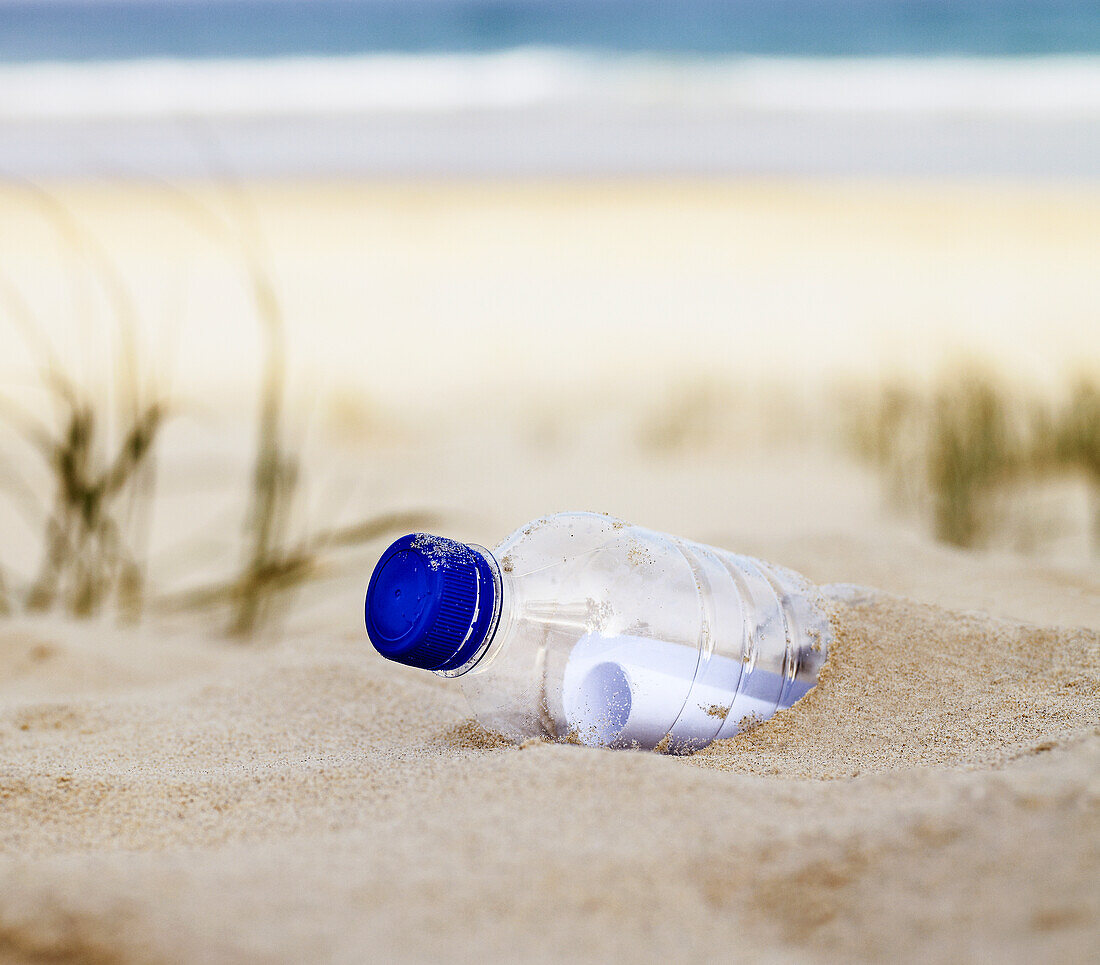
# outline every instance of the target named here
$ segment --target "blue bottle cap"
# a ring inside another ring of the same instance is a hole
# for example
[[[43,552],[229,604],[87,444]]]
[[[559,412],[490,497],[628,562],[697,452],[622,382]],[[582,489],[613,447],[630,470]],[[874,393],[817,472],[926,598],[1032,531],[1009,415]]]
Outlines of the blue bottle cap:
[[[485,557],[471,546],[443,537],[426,534],[409,534],[393,542],[381,557],[370,580],[365,598],[365,622],[368,635],[376,650],[389,660],[432,671],[452,670],[462,666],[480,649],[490,629],[497,604],[493,571]]]

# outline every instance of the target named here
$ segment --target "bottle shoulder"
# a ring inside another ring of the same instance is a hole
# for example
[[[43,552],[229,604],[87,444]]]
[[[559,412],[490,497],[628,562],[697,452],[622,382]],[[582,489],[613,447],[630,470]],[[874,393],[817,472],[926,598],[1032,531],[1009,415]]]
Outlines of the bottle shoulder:
[[[563,512],[536,519],[515,531],[495,547],[494,553],[503,573],[519,579],[546,568],[573,564],[595,555],[620,557],[627,564],[640,565],[656,561],[657,556],[675,549],[669,538],[607,514],[591,512]]]

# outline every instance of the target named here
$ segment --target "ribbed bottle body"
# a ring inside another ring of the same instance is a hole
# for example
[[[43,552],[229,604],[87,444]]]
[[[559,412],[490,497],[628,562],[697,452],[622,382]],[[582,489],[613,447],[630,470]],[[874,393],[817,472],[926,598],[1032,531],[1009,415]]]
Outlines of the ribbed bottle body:
[[[571,513],[542,518],[517,531],[491,552],[500,576],[501,610],[492,638],[471,664],[456,671],[476,716],[485,726],[516,741],[540,736],[598,746],[656,748],[683,754],[732,735],[790,705],[812,686],[827,655],[831,631],[825,608],[815,588],[791,570],[642,528],[599,514]]]

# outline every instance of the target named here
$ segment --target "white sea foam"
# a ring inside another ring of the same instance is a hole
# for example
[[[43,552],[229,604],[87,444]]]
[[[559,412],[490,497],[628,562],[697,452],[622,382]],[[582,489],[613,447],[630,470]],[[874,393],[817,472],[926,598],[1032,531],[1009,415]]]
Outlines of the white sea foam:
[[[80,63],[39,63],[0,66],[0,122],[147,119],[187,116],[211,118],[446,113],[462,111],[512,112],[532,108],[582,108],[594,110],[715,110],[769,113],[840,114],[909,114],[1100,119],[1100,57],[875,59],[740,58],[711,60],[591,55],[535,48],[473,55],[391,55],[243,60],[159,60]]]

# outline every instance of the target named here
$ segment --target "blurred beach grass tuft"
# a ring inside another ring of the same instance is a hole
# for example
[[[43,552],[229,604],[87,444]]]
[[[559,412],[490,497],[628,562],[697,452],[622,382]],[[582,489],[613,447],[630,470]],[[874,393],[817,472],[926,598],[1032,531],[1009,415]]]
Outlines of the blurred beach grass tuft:
[[[328,553],[369,543],[397,531],[427,525],[434,515],[417,511],[378,514],[344,526],[292,531],[303,479],[299,454],[287,442],[285,330],[276,281],[268,270],[262,238],[245,192],[227,182],[232,217],[226,218],[179,189],[163,183],[163,195],[211,237],[228,244],[239,257],[260,326],[263,358],[255,433],[255,452],[241,535],[242,560],[236,573],[227,581],[170,597],[147,598],[147,528],[155,495],[155,452],[171,407],[143,371],[134,335],[143,323],[124,280],[107,251],[62,202],[41,187],[26,182],[24,196],[53,229],[71,266],[71,273],[97,289],[107,307],[116,358],[113,381],[99,392],[83,386],[50,342],[45,324],[12,280],[0,273],[0,313],[20,335],[35,361],[48,419],[13,399],[0,399],[0,414],[46,475],[53,506],[45,505],[39,495],[44,487],[28,484],[13,460],[5,467],[0,486],[40,528],[41,559],[33,578],[12,582],[0,569],[0,614],[59,610],[74,618],[93,617],[112,606],[120,620],[137,622],[151,601],[163,609],[208,608],[227,611],[226,634],[247,640],[277,623],[293,589],[316,575]],[[102,320],[90,313],[84,320],[90,332],[102,330]]]
[[[959,546],[972,546],[982,537],[988,515],[983,502],[985,496],[1012,473],[1023,471],[1027,460],[1024,444],[1012,431],[1011,404],[992,379],[976,372],[966,373],[942,385],[933,395],[927,422],[929,434],[925,456],[927,476],[933,499],[932,509],[934,533],[938,539]]]
[[[292,530],[303,481],[300,455],[289,446],[286,405],[286,329],[283,310],[256,212],[246,190],[229,176],[219,179],[226,202],[227,217],[223,217],[187,193],[163,183],[166,196],[204,228],[209,236],[233,250],[242,266],[261,333],[262,353],[254,454],[249,495],[242,535],[244,556],[238,573],[229,582],[203,588],[182,598],[191,606],[228,606],[227,635],[248,640],[272,625],[288,606],[292,590],[317,575],[322,559],[332,551],[375,541],[389,533],[428,524],[434,516],[421,512],[382,514],[339,528],[309,530],[297,537]]]
[[[1006,501],[1057,477],[1082,476],[1090,491],[1092,553],[1100,552],[1100,386],[1094,379],[1082,378],[1064,398],[1043,400],[979,367],[970,365],[944,372],[929,391],[902,384],[883,386],[876,395],[855,406],[856,417],[851,437],[859,454],[878,468],[894,505],[927,513],[935,538],[964,548],[985,545],[1001,525]]]
[[[117,354],[116,413],[108,400],[79,385],[51,345],[32,309],[8,278],[0,279],[0,297],[9,317],[38,361],[41,386],[53,417],[45,420],[8,399],[0,411],[52,480],[52,507],[42,507],[36,491],[13,472],[5,477],[5,485],[32,513],[38,509],[42,522],[42,557],[36,574],[23,594],[23,606],[30,612],[59,608],[73,617],[93,616],[112,598],[124,620],[137,621],[145,605],[144,550],[147,512],[155,491],[154,447],[167,413],[166,402],[141,379],[135,332],[138,319],[127,285],[108,254],[58,199],[37,185],[27,183],[24,196],[53,229],[77,276],[101,291],[110,310]]]
[[[1091,497],[1091,535],[1094,552],[1100,555],[1100,381],[1081,379],[1077,383],[1063,412],[1055,434],[1057,459],[1064,464],[1077,466],[1089,474]]]

